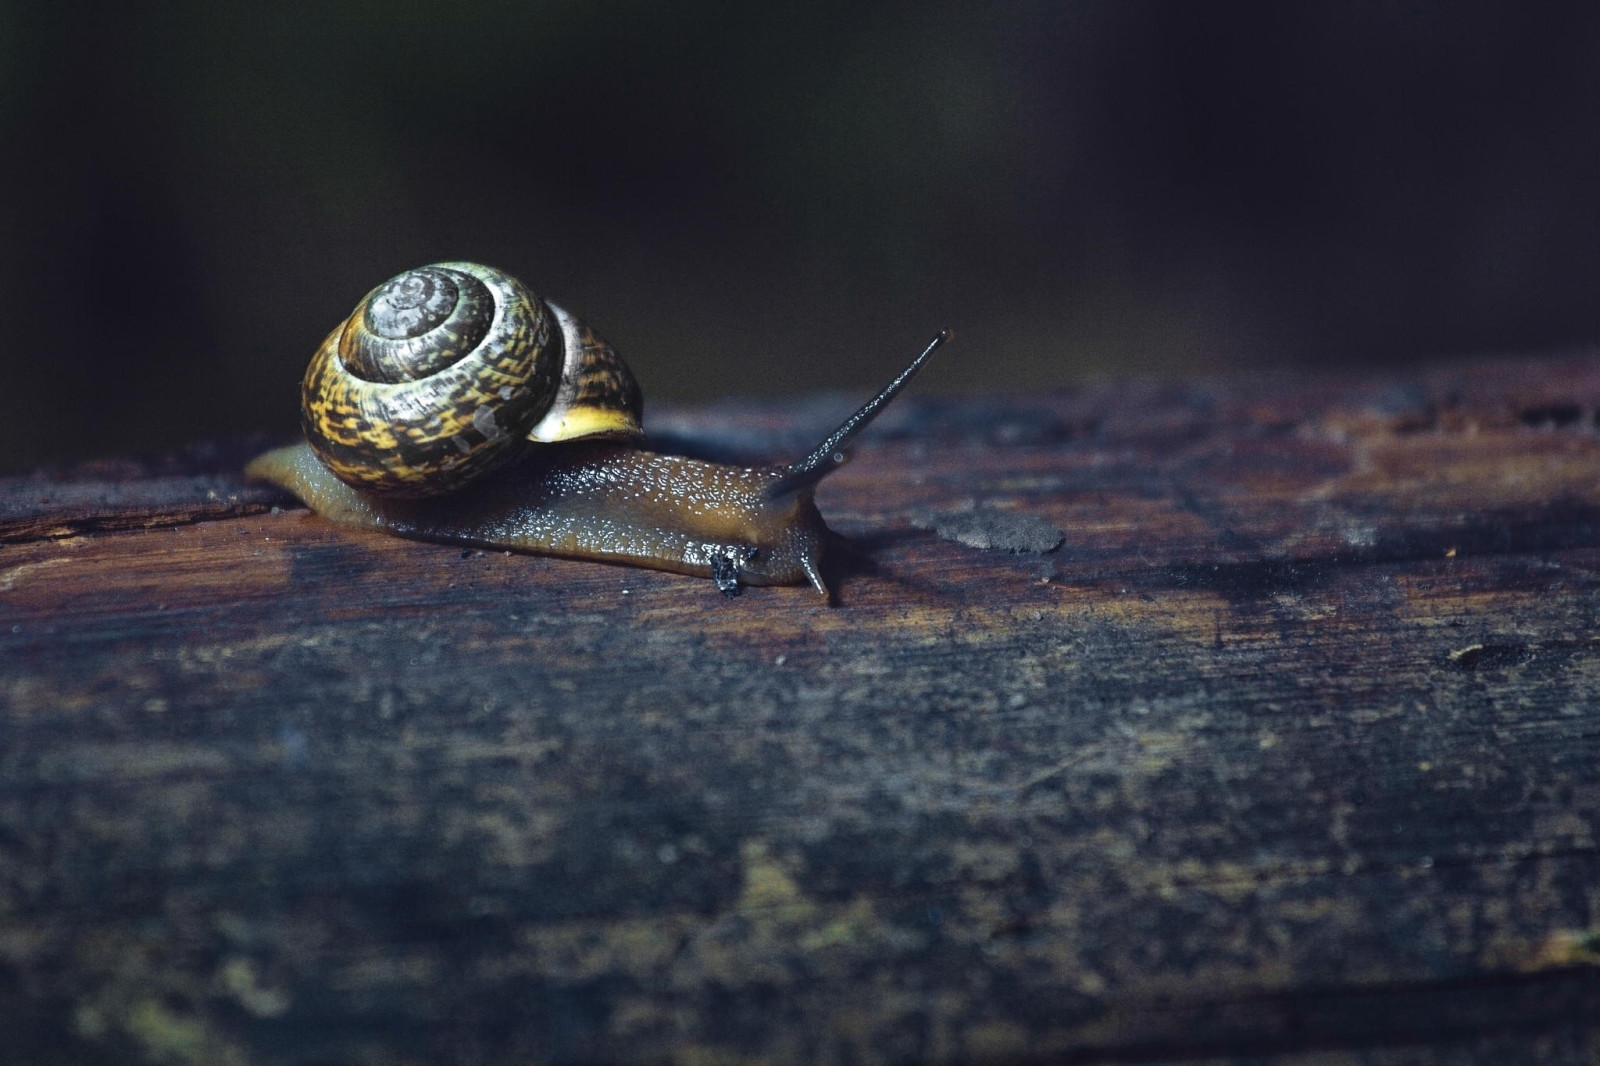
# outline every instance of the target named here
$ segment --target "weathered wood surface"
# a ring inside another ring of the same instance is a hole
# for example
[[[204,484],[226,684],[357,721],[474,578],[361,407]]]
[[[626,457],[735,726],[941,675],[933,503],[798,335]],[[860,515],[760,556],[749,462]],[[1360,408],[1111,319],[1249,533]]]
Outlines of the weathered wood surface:
[[[851,544],[832,553],[833,607],[805,589],[751,590],[733,602],[682,576],[430,546],[341,531],[236,476],[244,448],[0,480],[0,1057],[19,1062],[335,1063],[1058,1061],[1600,1062],[1600,357],[1476,364],[1404,380],[1109,386],[1011,401],[905,405],[820,494],[821,509]],[[848,403],[669,412],[654,423],[677,439],[737,452],[769,437],[796,451]],[[1053,555],[982,551],[933,533],[1004,527],[994,512],[1040,516],[1067,534]]]

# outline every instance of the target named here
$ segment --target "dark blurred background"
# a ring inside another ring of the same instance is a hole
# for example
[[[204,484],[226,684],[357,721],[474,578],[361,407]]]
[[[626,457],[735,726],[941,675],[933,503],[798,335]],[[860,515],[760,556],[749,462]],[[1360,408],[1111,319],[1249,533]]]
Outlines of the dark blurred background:
[[[0,469],[102,453],[153,452],[212,435],[294,431],[297,379],[311,350],[367,289],[409,265],[474,257],[509,270],[595,325],[632,361],[649,397],[675,400],[875,385],[942,325],[959,340],[922,386],[927,392],[1043,388],[1090,375],[1205,373],[1282,366],[1389,366],[1407,360],[1594,346],[1600,335],[1600,3],[1158,3],[862,4],[381,2],[62,5],[0,1],[0,289],[7,297],[0,351]]]

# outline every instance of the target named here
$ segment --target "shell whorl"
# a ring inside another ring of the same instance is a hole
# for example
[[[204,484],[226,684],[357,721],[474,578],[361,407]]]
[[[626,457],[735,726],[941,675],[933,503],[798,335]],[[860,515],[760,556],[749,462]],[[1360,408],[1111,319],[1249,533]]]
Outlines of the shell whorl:
[[[406,272],[373,289],[323,343],[309,365],[302,386],[302,423],[311,448],[339,479],[357,489],[396,496],[422,497],[448,493],[521,455],[531,438],[549,441],[597,433],[638,434],[640,403],[632,376],[613,350],[585,327],[540,299],[510,275],[473,263],[440,263]]]

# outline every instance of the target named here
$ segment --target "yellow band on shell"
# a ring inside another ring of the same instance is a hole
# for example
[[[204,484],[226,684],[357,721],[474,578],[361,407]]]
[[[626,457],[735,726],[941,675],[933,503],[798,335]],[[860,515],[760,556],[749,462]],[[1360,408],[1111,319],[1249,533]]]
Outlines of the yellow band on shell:
[[[605,434],[641,435],[641,425],[628,412],[598,407],[576,407],[568,409],[557,416],[548,417],[535,425],[528,435],[529,440],[544,443],[552,443]]]

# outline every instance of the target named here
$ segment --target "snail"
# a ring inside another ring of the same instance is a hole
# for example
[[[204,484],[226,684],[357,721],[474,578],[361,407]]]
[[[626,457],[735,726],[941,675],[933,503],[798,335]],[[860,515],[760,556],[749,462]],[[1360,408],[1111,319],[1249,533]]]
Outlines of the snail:
[[[827,596],[819,565],[828,531],[812,499],[816,484],[845,461],[844,448],[908,382],[950,333],[942,331],[893,381],[804,457],[792,463],[753,469],[649,451],[641,429],[641,392],[620,356],[588,327],[504,273],[475,263],[439,263],[403,273],[371,291],[317,349],[302,381],[301,413],[306,442],[265,453],[247,465],[246,474],[278,485],[330,521],[416,539],[615,562],[706,577],[730,597],[744,585],[808,584]]]

